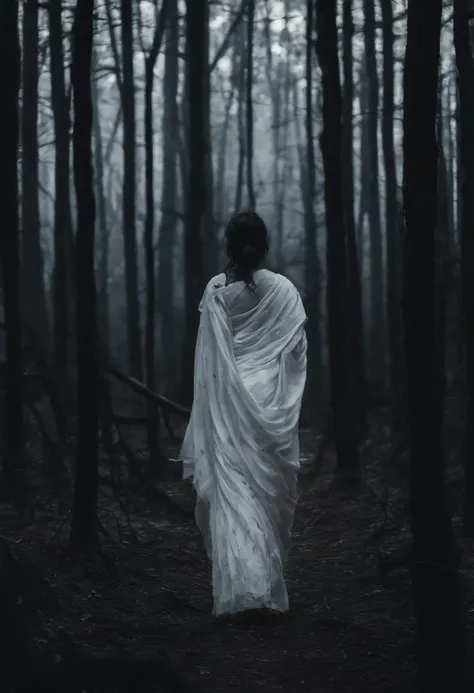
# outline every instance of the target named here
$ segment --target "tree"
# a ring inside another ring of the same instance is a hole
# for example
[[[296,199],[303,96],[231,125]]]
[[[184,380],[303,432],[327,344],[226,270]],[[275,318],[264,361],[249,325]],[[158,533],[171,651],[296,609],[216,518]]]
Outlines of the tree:
[[[163,0],[161,10],[157,16],[156,26],[151,48],[145,59],[145,111],[144,116],[145,152],[146,212],[144,238],[146,269],[146,293],[147,297],[145,351],[147,385],[153,392],[156,388],[155,334],[156,299],[154,231],[155,223],[154,174],[153,123],[153,102],[154,70],[162,42],[170,3],[169,0]],[[158,435],[158,408],[148,402],[148,437],[150,448],[150,456],[156,460],[159,456]]]
[[[73,274],[73,242],[70,197],[70,98],[66,88],[63,40],[62,9],[62,0],[48,4],[51,86],[51,97],[53,113],[55,145],[54,184],[54,262],[53,285],[53,326],[56,363],[63,373],[67,368],[69,361],[70,298],[72,298]]]
[[[338,470],[344,477],[357,478],[359,474],[359,464],[356,444],[348,418],[348,384],[349,380],[347,344],[348,309],[348,296],[346,254],[346,238],[342,186],[342,100],[338,57],[337,18],[336,0],[315,0],[317,36],[316,48],[322,73],[323,107],[323,129],[320,139],[325,178],[324,189],[327,235],[327,304],[331,394],[334,417],[334,431]]]
[[[77,205],[76,260],[76,276],[81,284],[76,287],[76,314],[78,393],[78,432],[76,474],[70,542],[74,548],[87,548],[97,545],[98,446],[98,408],[99,386],[97,311],[94,256],[96,211],[92,157],[93,112],[91,85],[94,0],[78,0],[76,10],[73,31],[73,51],[71,73],[74,103],[73,148],[73,166]]]
[[[350,303],[349,323],[348,327],[351,331],[350,367],[351,386],[350,401],[351,423],[363,425],[365,423],[367,406],[364,361],[364,350],[361,282],[354,213],[354,197],[353,114],[354,87],[353,72],[353,15],[352,0],[346,0],[343,5],[343,72],[344,76],[342,118],[343,193],[344,211],[344,219],[347,238],[347,266]]]
[[[218,272],[218,249],[216,227],[214,216],[214,173],[213,150],[213,135],[211,127],[211,75],[212,67],[210,63],[210,3],[205,4],[206,15],[203,27],[204,33],[202,37],[204,70],[202,79],[204,110],[204,130],[201,134],[204,146],[204,169],[203,173],[205,177],[206,197],[205,214],[202,231],[202,248],[204,276],[210,278]]]
[[[244,117],[244,104],[245,80],[245,44],[243,31],[239,31],[236,36],[235,54],[236,58],[237,107],[238,156],[235,193],[234,212],[241,212],[243,194],[244,172],[245,157],[246,157]]]
[[[270,3],[266,0],[265,5],[264,31],[266,55],[266,76],[271,102],[271,125],[273,149],[273,165],[272,175],[273,201],[275,208],[273,252],[274,262],[277,269],[282,270],[285,264],[284,253],[284,223],[285,201],[288,191],[289,174],[288,157],[289,102],[291,83],[291,63],[290,54],[291,44],[288,23],[288,2],[285,3],[285,25],[280,34],[282,52],[281,56],[274,56],[272,48],[273,39]],[[311,32],[315,29],[312,25]]]
[[[249,208],[255,211],[256,205],[256,201],[253,178],[253,146],[254,136],[253,113],[253,56],[255,0],[249,0],[247,6],[247,70],[246,93],[246,104],[247,126],[246,134],[247,144],[247,187]]]
[[[436,341],[442,396],[444,398],[448,384],[447,373],[448,324],[449,310],[452,303],[452,292],[455,282],[452,270],[454,256],[451,252],[453,243],[454,227],[450,225],[448,196],[449,192],[444,141],[444,128],[445,122],[443,104],[443,80],[440,76],[438,91],[437,118],[438,162],[438,204],[435,243],[435,284],[436,320]],[[462,320],[459,314],[457,319]]]
[[[368,177],[370,248],[370,337],[369,341],[370,375],[372,388],[377,392],[382,391],[384,386],[385,372],[384,364],[386,349],[383,280],[382,225],[380,210],[379,175],[378,126],[379,102],[379,84],[375,40],[375,0],[364,0],[364,33],[365,55],[368,85],[367,141],[368,155]]]
[[[436,137],[436,117],[442,0],[431,2],[429,14],[417,0],[409,0],[404,82],[404,165],[403,169],[405,230],[403,302],[402,306],[406,348],[407,394],[407,412],[411,445],[409,489],[413,553],[411,568],[417,623],[417,647],[419,691],[466,691],[466,648],[461,579],[458,564],[458,554],[449,512],[443,475],[442,418],[442,401],[436,349],[435,330],[434,243],[437,208],[438,156]]]
[[[392,1],[381,1],[382,18],[383,48],[383,100],[382,123],[382,141],[385,175],[385,224],[387,244],[387,271],[386,294],[389,362],[390,366],[390,387],[393,404],[400,406],[403,394],[401,390],[403,379],[401,330],[399,267],[401,263],[401,240],[399,236],[396,163],[395,159],[394,136],[394,42]]]
[[[464,511],[464,532],[470,536],[474,536],[474,276],[474,201],[472,197],[474,188],[474,134],[472,130],[474,119],[474,62],[471,46],[469,24],[469,4],[467,0],[454,0],[454,42],[455,46],[459,101],[460,139],[460,162],[462,170],[461,202],[462,206],[461,223],[461,262],[462,292],[464,316],[466,374],[469,398],[465,418],[464,462],[465,484]]]
[[[305,288],[307,297],[317,294],[319,299],[319,279],[314,275],[318,273],[319,266],[316,238],[315,191],[316,186],[315,173],[316,166],[315,161],[313,110],[313,35],[315,24],[313,0],[307,0],[306,9],[305,75],[306,79],[305,125],[306,145],[306,156],[304,196],[305,230]]]
[[[126,295],[128,355],[130,374],[139,380],[143,379],[143,363],[141,345],[140,320],[140,309],[138,283],[137,248],[136,235],[136,130],[134,68],[133,33],[133,21],[132,2],[128,0],[121,0],[121,31],[123,75],[121,92],[122,96],[123,124],[123,228]]]
[[[23,3],[23,63],[22,67],[23,87],[22,130],[21,134],[22,144],[22,193],[21,197],[22,217],[22,236],[21,253],[23,296],[22,307],[27,325],[33,332],[44,351],[50,350],[50,331],[45,289],[39,204],[39,157],[38,134],[38,21],[39,9],[36,0]]]
[[[208,77],[208,64],[206,46],[203,37],[208,30],[208,19],[207,2],[203,0],[188,0],[186,4],[186,87],[189,158],[186,191],[186,206],[184,239],[185,273],[184,277],[185,289],[185,331],[183,348],[182,393],[186,402],[192,401],[194,351],[199,322],[198,306],[205,286],[203,259],[203,243],[206,232],[205,225],[207,210],[207,189],[208,177],[202,174],[206,169],[206,137],[206,84]]]
[[[179,28],[178,5],[177,0],[170,0],[168,12],[165,43],[165,59],[163,83],[162,150],[163,167],[161,201],[161,221],[159,231],[157,291],[157,300],[159,319],[159,355],[164,367],[160,376],[160,381],[165,389],[169,384],[170,369],[177,365],[176,354],[177,345],[174,309],[175,279],[173,260],[178,218],[178,160],[180,140],[180,129],[178,103],[179,66],[178,59]]]
[[[321,392],[322,386],[322,338],[320,300],[321,292],[321,265],[319,257],[317,241],[318,233],[315,210],[316,184],[316,165],[314,139],[313,78],[313,66],[314,58],[313,35],[315,26],[314,7],[314,0],[307,0],[306,7],[305,63],[306,92],[305,109],[305,156],[301,157],[304,222],[304,282],[306,297],[306,309],[311,318],[307,326],[308,348],[308,377],[311,387],[307,389],[308,401],[318,401],[318,396],[314,396],[314,392]],[[279,153],[275,151],[276,161]],[[298,122],[296,113],[295,121]],[[316,406],[320,407],[320,401]]]
[[[0,167],[3,182],[0,186],[0,243],[1,271],[3,281],[6,342],[4,435],[5,450],[0,485],[2,497],[20,504],[24,495],[24,446],[23,413],[24,389],[22,347],[22,322],[19,290],[20,286],[20,246],[18,204],[18,178],[17,165],[19,134],[18,100],[20,77],[20,52],[18,26],[18,0],[4,0],[0,5],[0,88],[2,96],[2,107],[0,111]]]
[[[97,201],[97,213],[98,229],[100,237],[99,241],[100,253],[98,265],[98,301],[99,331],[101,358],[108,361],[110,356],[110,321],[109,298],[109,264],[110,242],[110,231],[107,216],[107,198],[105,190],[105,173],[103,140],[99,101],[99,91],[96,75],[92,80],[92,92],[94,108],[94,154],[95,186]],[[97,69],[97,62],[95,52],[93,58],[93,70]]]
[[[364,35],[366,70],[368,85],[367,142],[368,169],[367,171],[368,213],[370,236],[370,320],[369,355],[370,362],[369,377],[372,388],[376,392],[383,391],[385,383],[385,361],[386,347],[383,276],[383,263],[379,182],[378,134],[379,86],[376,57],[375,0],[364,0]]]

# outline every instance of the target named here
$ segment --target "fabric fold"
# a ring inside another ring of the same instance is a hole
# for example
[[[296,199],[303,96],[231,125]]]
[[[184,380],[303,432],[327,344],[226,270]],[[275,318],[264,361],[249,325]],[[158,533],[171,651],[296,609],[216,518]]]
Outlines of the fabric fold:
[[[240,315],[229,317],[225,299],[226,287],[210,283],[203,298],[195,361],[194,403],[181,453],[185,477],[192,476],[197,493],[196,520],[213,567],[214,614],[218,615],[263,606],[282,611],[288,610],[288,598],[283,572],[290,545],[290,535],[297,496],[297,478],[299,467],[298,421],[306,374],[306,338],[304,328],[306,316],[299,293],[290,281],[280,275],[275,275],[275,281],[254,309]]]

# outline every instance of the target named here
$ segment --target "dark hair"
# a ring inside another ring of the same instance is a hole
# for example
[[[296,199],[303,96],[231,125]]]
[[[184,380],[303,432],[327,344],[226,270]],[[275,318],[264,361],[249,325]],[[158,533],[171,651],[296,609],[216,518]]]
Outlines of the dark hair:
[[[265,223],[258,214],[252,211],[243,211],[233,215],[228,224],[225,233],[229,263],[225,271],[235,275],[236,279],[243,280],[250,287],[254,286],[253,274],[265,257],[268,251],[268,233]]]

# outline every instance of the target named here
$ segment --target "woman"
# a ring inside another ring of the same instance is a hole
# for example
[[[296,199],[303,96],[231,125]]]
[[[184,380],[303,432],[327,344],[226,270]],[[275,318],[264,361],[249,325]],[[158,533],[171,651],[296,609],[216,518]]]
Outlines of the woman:
[[[185,477],[193,476],[197,495],[196,520],[212,563],[214,614],[219,616],[261,608],[279,612],[288,611],[288,596],[283,574],[290,543],[290,534],[297,497],[297,478],[299,467],[298,419],[306,376],[306,338],[304,328],[306,316],[298,291],[288,279],[260,267],[268,251],[268,234],[263,220],[254,211],[235,214],[228,224],[226,238],[229,263],[225,272],[213,278],[206,287],[200,306],[201,316],[195,358],[194,403],[181,453]]]

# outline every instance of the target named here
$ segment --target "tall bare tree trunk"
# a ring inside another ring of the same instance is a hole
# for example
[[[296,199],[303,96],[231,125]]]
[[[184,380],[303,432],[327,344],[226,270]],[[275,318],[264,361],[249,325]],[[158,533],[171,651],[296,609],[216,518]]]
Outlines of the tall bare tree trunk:
[[[2,472],[0,478],[0,491],[2,499],[13,501],[19,506],[24,500],[24,445],[23,414],[24,392],[22,338],[22,318],[20,300],[20,244],[18,202],[18,178],[17,163],[19,138],[18,99],[20,80],[20,52],[18,28],[18,0],[4,0],[0,5],[0,90],[3,105],[0,109],[0,170],[3,178],[0,187],[0,244],[1,276],[3,283],[6,343],[5,396],[3,423],[3,435],[4,451]]]
[[[306,149],[306,169],[304,197],[305,229],[305,288],[307,296],[315,294],[315,285],[318,281],[317,275],[319,267],[317,244],[316,216],[314,206],[316,188],[314,138],[313,115],[313,33],[315,28],[314,5],[313,0],[307,0],[306,9],[306,25],[305,66],[306,88],[305,119]]]
[[[443,399],[448,385],[447,363],[448,333],[448,311],[453,285],[451,268],[453,260],[450,255],[451,244],[450,240],[453,229],[450,229],[449,218],[449,210],[447,169],[444,146],[443,85],[441,79],[438,88],[437,137],[438,145],[438,199],[437,220],[435,240],[435,290],[436,312],[436,333],[437,351],[440,370],[440,379]]]
[[[176,354],[177,346],[175,328],[174,299],[175,292],[174,285],[175,278],[173,261],[178,215],[178,173],[179,137],[179,116],[177,96],[179,78],[178,57],[179,25],[177,0],[170,0],[165,42],[165,62],[163,84],[163,110],[162,127],[163,167],[161,205],[161,221],[159,233],[158,255],[159,259],[157,285],[157,296],[159,320],[159,351],[162,368],[163,383],[165,390],[169,384],[169,375],[178,365]]]
[[[369,359],[370,367],[368,374],[372,390],[379,393],[384,390],[385,382],[386,337],[385,330],[383,270],[384,266],[382,248],[382,231],[379,190],[378,127],[379,95],[379,85],[376,56],[375,0],[364,0],[364,34],[365,52],[368,86],[368,105],[367,124],[369,168],[368,172],[370,251],[370,307]]]
[[[249,0],[247,7],[247,70],[246,93],[246,104],[247,128],[246,132],[247,138],[247,156],[246,160],[247,164],[247,187],[249,208],[254,211],[256,207],[256,202],[253,175],[254,133],[253,102],[253,59],[254,27],[255,0]]]
[[[442,436],[442,400],[436,350],[435,321],[434,244],[437,208],[438,156],[436,137],[436,119],[442,0],[432,0],[429,14],[417,0],[409,0],[404,82],[404,203],[405,227],[403,309],[405,334],[407,382],[407,410],[411,444],[410,469],[410,508],[413,549],[411,567],[417,624],[418,691],[468,691],[466,676],[466,638],[463,608],[463,593],[459,567],[459,558],[446,496]]]
[[[238,68],[239,72],[238,83],[238,93],[237,97],[238,101],[237,114],[238,153],[236,180],[236,185],[234,207],[235,212],[241,211],[243,195],[244,173],[244,169],[246,154],[245,129],[244,121],[245,77],[245,43],[243,37],[243,32],[240,32],[239,43],[239,59]]]
[[[105,177],[104,154],[99,102],[99,91],[97,85],[97,77],[92,78],[92,88],[94,119],[93,123],[94,129],[94,152],[95,186],[97,201],[97,212],[98,228],[100,236],[98,245],[100,249],[98,273],[99,280],[98,305],[100,349],[102,357],[107,361],[110,355],[110,330],[109,307],[109,291],[108,287],[109,275],[109,238],[110,234],[107,217],[107,199],[105,191]]]
[[[274,263],[280,271],[284,265],[283,250],[283,230],[282,205],[280,204],[284,163],[282,155],[283,151],[281,137],[283,121],[282,110],[282,91],[281,86],[284,67],[283,59],[275,63],[272,48],[271,18],[269,1],[265,0],[265,13],[264,28],[266,59],[265,65],[266,77],[271,99],[271,122],[273,153],[272,179],[273,203],[276,209],[275,222]]]
[[[474,121],[474,62],[469,32],[469,5],[467,0],[454,0],[454,40],[458,78],[460,133],[460,162],[462,169],[462,186],[461,190],[462,202],[461,243],[462,250],[461,261],[462,292],[464,316],[466,373],[468,389],[468,403],[465,417],[464,442],[464,465],[465,483],[463,524],[465,533],[474,537],[474,274],[474,202],[473,198],[474,188],[474,135],[472,129]]]
[[[97,306],[94,256],[96,211],[92,157],[93,110],[91,87],[93,40],[93,22],[94,0],[78,0],[73,29],[73,53],[71,71],[74,101],[73,166],[77,206],[76,275],[78,282],[76,289],[76,318],[78,385],[78,434],[76,472],[70,541],[73,547],[81,549],[95,546],[98,541],[97,524],[98,468],[98,413],[99,379],[97,318]]]
[[[39,204],[38,96],[38,22],[39,8],[36,2],[23,3],[23,97],[22,120],[22,193],[21,197],[22,209],[22,274],[23,296],[22,305],[25,322],[33,331],[43,351],[48,352],[51,346],[51,340],[44,275]]]
[[[452,127],[453,118],[451,108],[452,96],[453,78],[447,79],[446,92],[445,130],[446,150],[447,182],[448,211],[449,227],[451,229],[450,240],[450,253],[452,257],[456,257],[457,251],[455,217],[455,189],[454,168],[455,154]]]
[[[398,237],[399,228],[398,219],[397,182],[394,140],[394,59],[393,10],[391,1],[381,0],[383,41],[383,100],[382,123],[382,141],[385,175],[385,224],[387,244],[387,304],[388,347],[390,370],[390,388],[393,403],[399,408],[403,399],[403,356],[400,303],[401,289],[398,279],[400,275],[399,268],[402,260],[401,247],[402,239]]]
[[[74,245],[73,240],[70,191],[70,101],[66,88],[63,40],[62,9],[62,0],[48,4],[51,87],[51,93],[55,139],[55,150],[54,245],[53,300],[54,340],[57,364],[63,372],[67,369],[70,355],[69,350],[72,323],[70,307],[72,298],[73,274],[72,254]]]
[[[289,25],[289,11],[288,0],[285,1],[285,25],[280,40],[282,46],[286,54],[278,64],[277,77],[274,92],[278,94],[279,108],[281,115],[281,122],[277,122],[277,127],[281,132],[279,150],[279,157],[281,157],[281,170],[277,184],[277,195],[274,203],[276,210],[276,222],[275,226],[277,246],[277,269],[283,272],[285,265],[285,211],[288,189],[288,184],[292,177],[292,164],[291,151],[288,146],[290,118],[290,106],[292,79],[292,69],[290,56],[291,48]]]
[[[208,202],[207,177],[202,174],[205,170],[206,146],[203,135],[206,131],[206,83],[209,68],[205,43],[202,38],[207,29],[208,15],[206,0],[186,0],[186,65],[187,73],[186,86],[187,106],[189,159],[187,188],[185,193],[186,201],[185,231],[184,238],[185,272],[184,278],[185,288],[185,331],[183,348],[182,393],[184,401],[191,402],[193,392],[193,370],[195,345],[199,322],[198,306],[205,287],[202,247],[204,236]]]
[[[342,100],[338,56],[337,19],[337,0],[315,1],[317,36],[316,48],[322,73],[323,105],[323,131],[320,138],[325,177],[324,187],[327,235],[327,305],[330,366],[331,397],[334,416],[335,444],[338,468],[341,478],[357,479],[359,475],[359,463],[356,443],[348,416],[348,405],[349,383],[347,342],[348,308],[348,295],[346,253],[346,237],[342,185]]]
[[[219,138],[219,143],[217,157],[215,195],[215,213],[217,226],[222,226],[228,213],[228,192],[226,184],[226,179],[228,152],[228,143],[232,120],[232,109],[234,102],[236,90],[236,84],[238,77],[238,43],[234,39],[233,61],[230,89],[228,93],[225,97],[225,103],[222,127]]]
[[[155,328],[156,306],[155,293],[156,289],[155,268],[155,243],[154,236],[155,218],[154,173],[153,93],[154,81],[154,72],[159,52],[161,48],[170,1],[164,0],[157,18],[155,31],[151,48],[145,59],[145,109],[144,117],[146,210],[144,238],[146,273],[146,336],[145,345],[146,379],[147,385],[150,390],[155,391],[157,383],[156,378]],[[158,436],[159,416],[159,411],[155,404],[148,400],[148,438],[151,459],[157,462],[160,456]]]
[[[143,376],[143,366],[140,325],[140,310],[137,257],[136,222],[136,132],[133,33],[133,22],[132,3],[128,0],[121,0],[121,32],[123,75],[122,85],[123,129],[123,149],[124,155],[123,166],[123,227],[127,325],[127,334],[129,367],[131,375],[141,380]]]
[[[204,146],[204,174],[206,178],[206,188],[207,192],[203,242],[203,256],[204,276],[209,278],[218,273],[218,255],[217,230],[214,212],[214,178],[213,155],[213,139],[211,119],[211,68],[209,64],[210,38],[210,4],[206,3],[206,10],[205,30],[203,38],[206,70],[203,77],[205,113]]]
[[[353,68],[353,50],[352,46],[353,32],[352,0],[345,0],[343,7],[343,67],[344,77],[342,115],[343,196],[344,208],[344,216],[347,238],[347,267],[350,302],[349,327],[351,331],[351,347],[349,360],[351,387],[349,408],[352,422],[361,426],[365,423],[367,405],[365,380],[361,282],[354,213],[354,167],[353,144],[353,111],[354,91]]]
[[[322,376],[323,366],[322,362],[320,288],[321,265],[318,252],[317,241],[317,227],[315,209],[316,181],[316,167],[314,146],[313,105],[313,80],[314,40],[313,35],[315,27],[314,4],[313,0],[307,0],[306,7],[306,30],[305,63],[306,88],[305,99],[305,144],[301,162],[305,237],[304,235],[305,250],[304,279],[306,297],[305,301],[307,313],[310,317],[307,330],[308,344],[308,380],[310,385],[307,389],[307,405],[317,402],[318,410],[320,405],[320,397],[314,393],[320,393],[322,388]],[[295,108],[295,122],[298,122],[298,109]],[[298,87],[295,83],[295,101]]]
[[[447,141],[447,167],[448,173],[447,196],[449,222],[452,233],[450,237],[450,255],[454,262],[451,272],[453,282],[452,294],[450,334],[452,335],[452,358],[453,382],[457,386],[464,382],[465,367],[464,338],[463,321],[461,317],[462,307],[460,269],[460,246],[459,237],[460,229],[457,223],[457,211],[459,192],[456,188],[457,184],[457,169],[459,165],[456,142],[457,132],[457,108],[452,109],[452,103],[457,94],[456,81],[456,75],[448,80],[447,95],[446,133]]]

